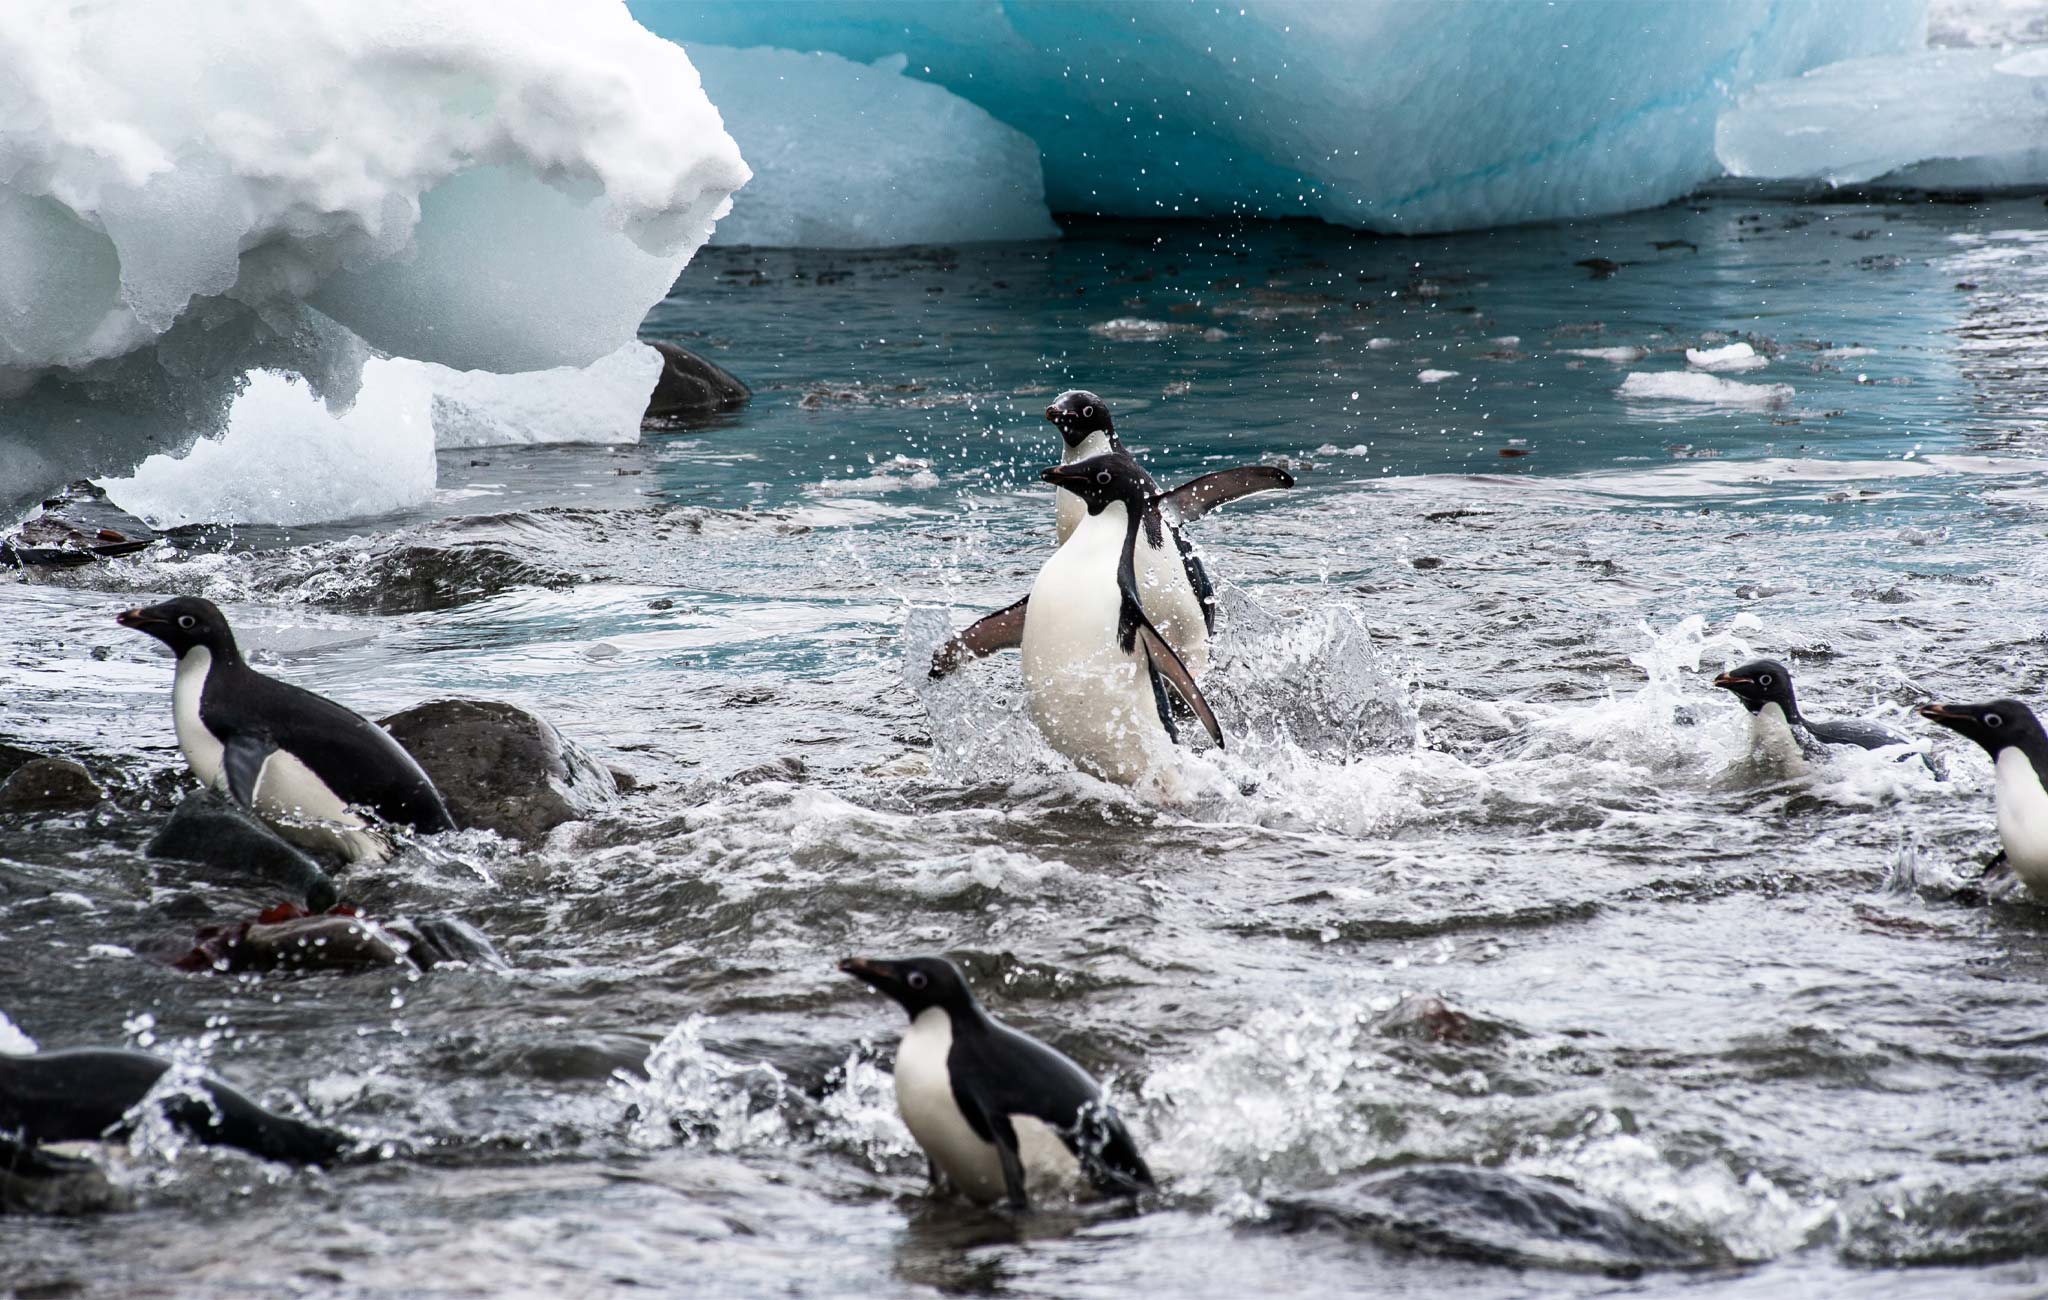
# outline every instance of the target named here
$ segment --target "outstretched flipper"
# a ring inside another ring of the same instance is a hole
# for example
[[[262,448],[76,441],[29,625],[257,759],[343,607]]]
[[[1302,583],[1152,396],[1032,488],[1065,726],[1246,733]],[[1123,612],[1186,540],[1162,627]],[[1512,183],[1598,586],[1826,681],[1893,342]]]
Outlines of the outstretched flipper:
[[[1219,747],[1225,745],[1221,729],[1207,701],[1179,656],[1158,632],[1144,612],[1133,591],[1127,586],[1124,591],[1120,621],[1123,647],[1127,651],[1142,644],[1152,672],[1161,679],[1185,702]],[[1170,735],[1175,735],[1171,720],[1162,708],[1161,718]]]
[[[235,803],[244,808],[252,808],[258,784],[267,761],[277,747],[270,741],[247,734],[238,734],[228,739],[224,746],[222,774],[228,793]]]
[[[1107,1195],[1136,1196],[1156,1185],[1153,1176],[1115,1110],[1099,1101],[1083,1106],[1079,1114],[1075,1132],[1061,1135],[1096,1189]]]
[[[1201,476],[1165,493],[1161,500],[1172,508],[1181,523],[1193,522],[1218,506],[1241,497],[1262,491],[1290,488],[1295,485],[1295,478],[1285,470],[1268,466],[1242,466]]]
[[[934,653],[930,673],[931,678],[940,678],[952,672],[965,659],[985,657],[1002,650],[1021,646],[1028,595],[1010,606],[980,619],[947,641]]]

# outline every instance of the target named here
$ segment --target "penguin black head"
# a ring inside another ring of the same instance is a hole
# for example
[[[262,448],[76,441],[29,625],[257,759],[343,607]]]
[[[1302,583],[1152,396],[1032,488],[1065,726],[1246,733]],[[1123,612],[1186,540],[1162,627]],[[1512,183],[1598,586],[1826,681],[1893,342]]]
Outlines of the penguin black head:
[[[1092,515],[1111,502],[1122,501],[1136,511],[1150,503],[1155,490],[1153,483],[1128,452],[1114,451],[1082,461],[1049,468],[1041,472],[1041,480],[1072,492],[1083,499]]]
[[[175,598],[149,607],[130,609],[118,615],[116,621],[123,626],[143,632],[163,642],[179,657],[195,647],[207,648],[216,659],[239,659],[237,646],[227,620],[217,606],[204,598],[186,596]]]
[[[2048,736],[2044,736],[2042,726],[2030,708],[2018,700],[2006,698],[1979,704],[1928,704],[1917,709],[1919,715],[1977,742],[1995,759],[2007,747],[2018,747],[2028,754],[2048,753]]]
[[[1094,393],[1083,390],[1071,390],[1060,395],[1045,411],[1046,419],[1058,428],[1067,446],[1076,447],[1092,434],[1099,432],[1115,435],[1109,409],[1104,401]]]
[[[1743,664],[1716,677],[1712,685],[1732,692],[1752,714],[1758,713],[1766,704],[1777,703],[1787,720],[1796,720],[1799,716],[1793,691],[1791,673],[1781,661],[1761,659]]]
[[[944,958],[932,957],[892,960],[848,957],[839,964],[840,971],[856,977],[897,1001],[913,1020],[925,1010],[939,1006],[950,1013],[970,1011],[979,1007],[963,975],[953,963]]]

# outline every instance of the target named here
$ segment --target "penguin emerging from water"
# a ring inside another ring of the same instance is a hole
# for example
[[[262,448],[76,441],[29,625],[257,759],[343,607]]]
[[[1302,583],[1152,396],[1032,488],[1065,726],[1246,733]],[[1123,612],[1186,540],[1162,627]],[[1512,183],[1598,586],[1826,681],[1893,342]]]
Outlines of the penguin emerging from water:
[[[2028,705],[2010,698],[1979,704],[1929,704],[1918,708],[1919,715],[1975,741],[1991,756],[1995,769],[1994,802],[2004,861],[2035,898],[2048,901],[2048,735]]]
[[[245,664],[224,614],[209,600],[181,596],[151,607],[127,610],[116,621],[166,643],[178,659],[173,694],[174,726],[181,750],[195,776],[276,825],[287,838],[355,860],[384,861],[390,844],[352,809],[365,808],[383,820],[432,834],[456,828],[432,780],[390,735],[357,714],[321,696],[261,674]]]
[[[1105,1195],[1136,1195],[1155,1181],[1116,1112],[1103,1101],[1099,1087],[1076,1063],[1047,1045],[997,1022],[982,1009],[958,968],[944,958],[902,960],[847,958],[838,967],[894,999],[912,1018],[895,1060],[895,1090],[902,1117],[930,1161],[935,1185],[941,1177],[982,1205],[1004,1200],[1015,1209],[1027,1209],[1033,1185],[1072,1183],[1079,1175]]]
[[[1066,541],[1043,566],[1028,599],[1020,646],[1028,712],[1049,743],[1078,767],[1107,780],[1130,785],[1170,766],[1178,734],[1168,699],[1169,691],[1180,699],[1220,747],[1222,731],[1192,674],[1153,622],[1136,574],[1136,556],[1158,511],[1150,480],[1126,452],[1113,453],[1043,471],[1044,480],[1077,493],[1088,511]]]
[[[1144,543],[1134,559],[1138,585],[1158,629],[1196,676],[1207,670],[1209,636],[1214,632],[1215,602],[1213,585],[1199,556],[1179,529],[1222,504],[1256,492],[1293,487],[1294,476],[1276,467],[1243,466],[1204,475],[1163,494],[1148,474],[1144,475],[1149,494],[1159,500],[1156,522],[1148,522]],[[1064,446],[1062,463],[1067,466],[1113,452],[1128,455],[1115,432],[1107,403],[1091,391],[1075,390],[1060,394],[1044,415],[1060,431]],[[964,658],[976,658],[1021,645],[1027,598],[970,625],[934,653],[931,676],[945,676]],[[1056,542],[1063,546],[1088,512],[1080,496],[1065,489],[1056,491]]]
[[[1912,744],[1908,737],[1879,724],[1860,720],[1817,721],[1803,716],[1797,704],[1790,670],[1780,661],[1760,658],[1718,675],[1712,685],[1734,693],[1751,715],[1751,751],[1784,765],[1796,766],[1811,758],[1821,758],[1829,748],[1847,746],[1869,750]],[[1931,772],[1933,763],[1922,755]]]

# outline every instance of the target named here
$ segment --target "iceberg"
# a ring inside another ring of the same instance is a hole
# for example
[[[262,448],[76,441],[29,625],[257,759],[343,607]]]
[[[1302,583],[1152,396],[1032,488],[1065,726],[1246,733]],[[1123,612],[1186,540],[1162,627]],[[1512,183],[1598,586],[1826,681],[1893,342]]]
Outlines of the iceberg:
[[[1028,137],[937,85],[905,76],[907,61],[899,53],[866,65],[827,53],[692,45],[689,53],[729,131],[740,144],[754,174],[711,242],[781,247],[868,248],[943,243],[1041,240],[1060,234],[1046,206],[1038,148]]]
[[[19,510],[52,484],[91,473],[122,473],[153,452],[180,452],[201,436],[248,426],[254,410],[284,411],[300,445],[318,425],[298,409],[314,398],[337,429],[379,355],[495,373],[592,364],[630,342],[645,314],[708,235],[749,173],[683,50],[646,32],[617,0],[217,0],[195,7],[142,0],[18,0],[0,8],[0,508]],[[389,497],[418,491],[394,469]]]
[[[905,74],[944,88],[1036,142],[1051,209],[1119,216],[1306,216],[1386,232],[1427,232],[1618,212],[1672,200],[1716,177],[1715,121],[1742,91],[1828,63],[1919,48],[1926,32],[1926,0],[1692,0],[1688,3],[1582,0],[1571,3],[1417,3],[1413,0],[1270,0],[1228,4],[1133,4],[1112,0],[998,0],[938,4],[914,0],[628,0],[649,29],[680,42],[827,51],[861,63],[903,55]],[[885,201],[899,144],[871,142],[874,202]]]
[[[1994,49],[1937,49],[1904,56],[1843,61],[1794,78],[1759,85],[1721,119],[1715,135],[1718,157],[1731,175],[1777,181],[1816,181],[1833,187],[1870,184],[1885,188],[1938,190],[2018,187],[2048,183],[2048,47],[2016,51]]]

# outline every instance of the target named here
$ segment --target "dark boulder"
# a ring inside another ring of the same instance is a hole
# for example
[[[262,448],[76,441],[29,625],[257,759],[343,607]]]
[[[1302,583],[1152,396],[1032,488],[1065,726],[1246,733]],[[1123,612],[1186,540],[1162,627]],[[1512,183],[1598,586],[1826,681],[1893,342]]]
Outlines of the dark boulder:
[[[62,759],[36,757],[20,764],[0,784],[0,813],[33,813],[85,811],[96,807],[105,797],[90,773],[80,764]]]
[[[359,580],[322,599],[321,603],[346,609],[385,614],[439,611],[478,601],[516,587],[568,588],[581,580],[576,575],[538,565],[498,546],[482,543],[459,543],[448,547],[405,543],[371,558]]]
[[[173,812],[169,820],[144,849],[147,857],[199,863],[240,877],[260,881],[279,888],[319,912],[334,907],[340,894],[325,870],[307,854],[286,841],[250,812],[211,791],[201,790],[186,797]]]
[[[742,407],[750,400],[751,391],[746,384],[718,365],[668,341],[649,341],[649,345],[663,356],[664,366],[643,417],[643,427],[661,429]]]
[[[86,480],[72,483],[61,495],[45,500],[39,512],[0,540],[0,566],[69,566],[136,552],[153,544],[158,537],[147,524],[113,505],[102,490]]]
[[[584,820],[616,806],[617,784],[609,771],[550,724],[508,703],[452,699],[427,702],[382,720],[381,724],[424,768],[444,798],[458,828],[487,829],[509,838],[533,839],[567,821]]]
[[[501,970],[504,964],[487,937],[455,918],[435,916],[378,922],[341,907],[319,915],[289,905],[265,910],[255,920],[201,928],[192,950],[172,963],[183,970],[227,973],[390,970],[425,971],[454,962]]]

